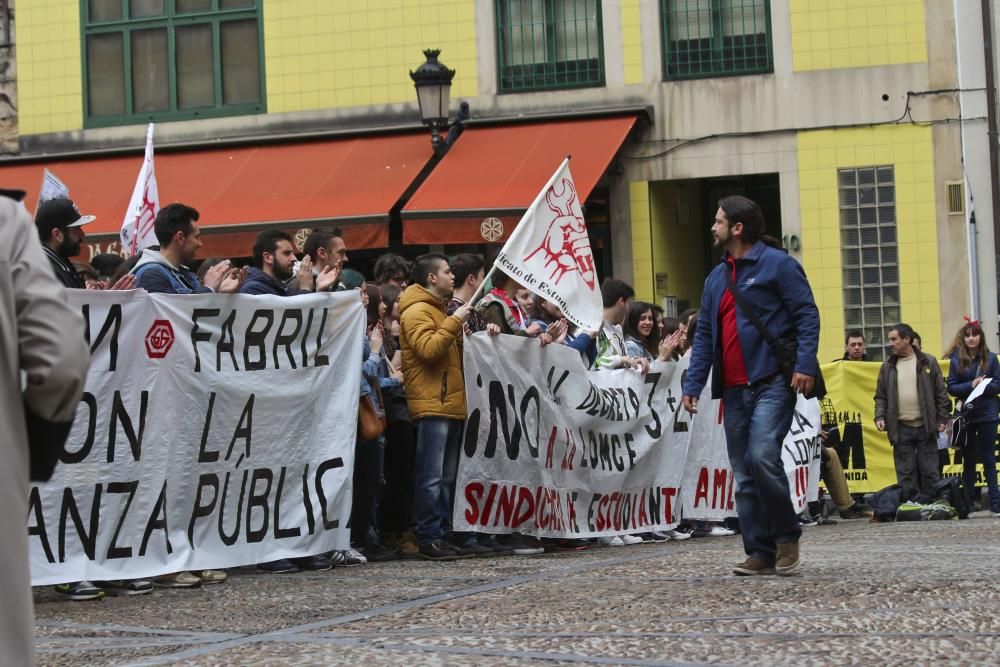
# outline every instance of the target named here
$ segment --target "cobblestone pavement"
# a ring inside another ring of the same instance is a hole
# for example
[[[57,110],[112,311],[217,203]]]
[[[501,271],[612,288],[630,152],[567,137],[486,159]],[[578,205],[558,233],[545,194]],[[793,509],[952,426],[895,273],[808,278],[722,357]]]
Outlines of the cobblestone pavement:
[[[259,575],[248,569],[233,571],[230,583],[195,591],[155,591],[152,595],[74,603],[57,599],[51,589],[36,589],[38,659],[41,665],[357,665],[361,664],[444,665],[676,665],[702,663],[737,665],[863,665],[998,664],[1000,657],[1000,520],[983,515],[964,521],[873,525],[861,520],[805,529],[801,573],[793,577],[735,578],[728,568],[743,558],[739,538],[710,538],[573,553],[446,562],[398,561],[311,574]]]

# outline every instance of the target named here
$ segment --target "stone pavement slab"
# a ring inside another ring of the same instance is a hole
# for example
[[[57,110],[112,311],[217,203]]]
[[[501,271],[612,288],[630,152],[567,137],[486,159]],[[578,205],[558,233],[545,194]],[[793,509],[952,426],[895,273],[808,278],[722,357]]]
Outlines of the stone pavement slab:
[[[370,665],[674,665],[693,664],[766,665],[999,664],[1000,656],[1000,520],[983,515],[964,521],[872,525],[862,520],[809,528],[803,533],[801,573],[792,577],[735,577],[729,568],[743,557],[739,538],[712,538],[541,556],[467,560],[448,563],[405,561],[290,575],[260,575],[249,569],[235,570],[229,583],[194,591],[158,591],[146,596],[71,603],[57,598],[49,589],[36,589],[38,661],[42,665]]]

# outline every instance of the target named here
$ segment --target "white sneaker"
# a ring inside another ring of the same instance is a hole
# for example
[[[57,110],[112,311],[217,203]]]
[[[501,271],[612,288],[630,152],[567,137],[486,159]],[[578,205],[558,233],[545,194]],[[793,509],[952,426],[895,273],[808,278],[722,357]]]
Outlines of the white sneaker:
[[[691,534],[689,533],[673,529],[663,531],[666,536],[671,540],[681,541],[686,540],[691,538]]]
[[[611,537],[599,537],[597,538],[599,546],[608,547],[617,547],[624,546],[624,543],[621,538],[617,536]]]
[[[722,525],[712,525],[711,529],[707,531],[707,536],[730,536],[735,535],[735,531],[729,529]]]
[[[643,539],[637,535],[627,534],[629,535],[623,535],[619,538],[625,546],[629,546],[643,543]]]
[[[368,562],[366,557],[352,547],[350,547],[343,551],[347,565],[358,564],[365,564]]]

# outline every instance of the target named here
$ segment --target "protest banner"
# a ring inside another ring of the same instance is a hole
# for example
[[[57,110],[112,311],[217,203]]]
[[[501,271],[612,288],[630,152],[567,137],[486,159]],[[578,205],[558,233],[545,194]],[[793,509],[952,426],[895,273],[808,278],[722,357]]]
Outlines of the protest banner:
[[[896,483],[896,478],[892,449],[886,433],[878,431],[874,423],[874,397],[880,362],[838,361],[821,366],[827,384],[828,394],[821,404],[823,426],[830,434],[825,444],[837,452],[846,475],[851,494],[874,492]],[[944,450],[948,459],[943,470],[945,476],[960,476],[964,467],[964,459],[961,450]],[[977,486],[985,485],[981,463],[977,468]],[[949,367],[948,360],[938,360],[943,374],[947,378]]]
[[[45,167],[43,174],[38,201],[36,205],[36,214],[38,207],[41,203],[52,199],[63,198],[69,198],[69,188],[57,177]]]
[[[704,410],[692,416],[681,407],[681,379],[689,361],[654,362],[645,376],[631,369],[587,371],[578,352],[559,344],[541,348],[537,341],[521,337],[475,335],[466,339],[464,361],[469,416],[460,457],[453,522],[455,530],[501,533],[518,532],[544,537],[590,537],[662,530],[676,526],[684,506],[701,509],[700,496],[713,510],[695,518],[722,518],[736,514],[723,430],[712,411]],[[785,455],[793,504],[800,510],[808,499],[817,497],[819,404],[800,398],[798,413],[786,440]],[[699,463],[687,465],[692,455]],[[517,358],[517,365],[502,362]]]
[[[570,172],[568,157],[562,163],[529,207],[494,261],[494,265],[530,291],[557,305],[568,320],[583,329],[595,330],[600,328],[603,317],[603,305],[595,265],[580,201]]]
[[[149,577],[177,571],[222,568],[319,553],[348,547],[353,459],[365,314],[356,293],[325,293],[288,298],[238,295],[150,295],[141,290],[130,292],[69,290],[70,303],[82,311],[93,359],[70,436],[51,481],[30,487],[28,525],[33,585],[78,581]]]
[[[147,130],[145,152],[143,160],[120,231],[121,246],[129,251],[129,255],[136,255],[145,248],[158,243],[154,231],[155,217],[160,208],[159,203],[157,182],[155,177],[153,139],[154,123],[149,123]]]

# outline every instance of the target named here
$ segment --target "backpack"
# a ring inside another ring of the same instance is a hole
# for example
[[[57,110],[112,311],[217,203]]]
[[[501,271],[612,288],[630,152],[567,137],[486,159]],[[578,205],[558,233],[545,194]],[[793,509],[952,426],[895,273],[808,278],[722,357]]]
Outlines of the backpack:
[[[890,522],[894,521],[896,517],[897,509],[903,501],[903,492],[901,487],[897,484],[893,484],[877,492],[871,493],[864,496],[865,503],[872,507],[876,519],[881,522]]]
[[[954,508],[944,500],[936,500],[928,504],[922,504],[917,502],[909,501],[900,505],[896,513],[896,521],[900,522],[905,521],[955,520],[958,520],[958,514]]]
[[[931,496],[932,501],[942,500],[948,503],[956,511],[958,519],[964,519],[968,518],[970,508],[961,478],[955,477],[947,477],[942,479],[932,487]]]

